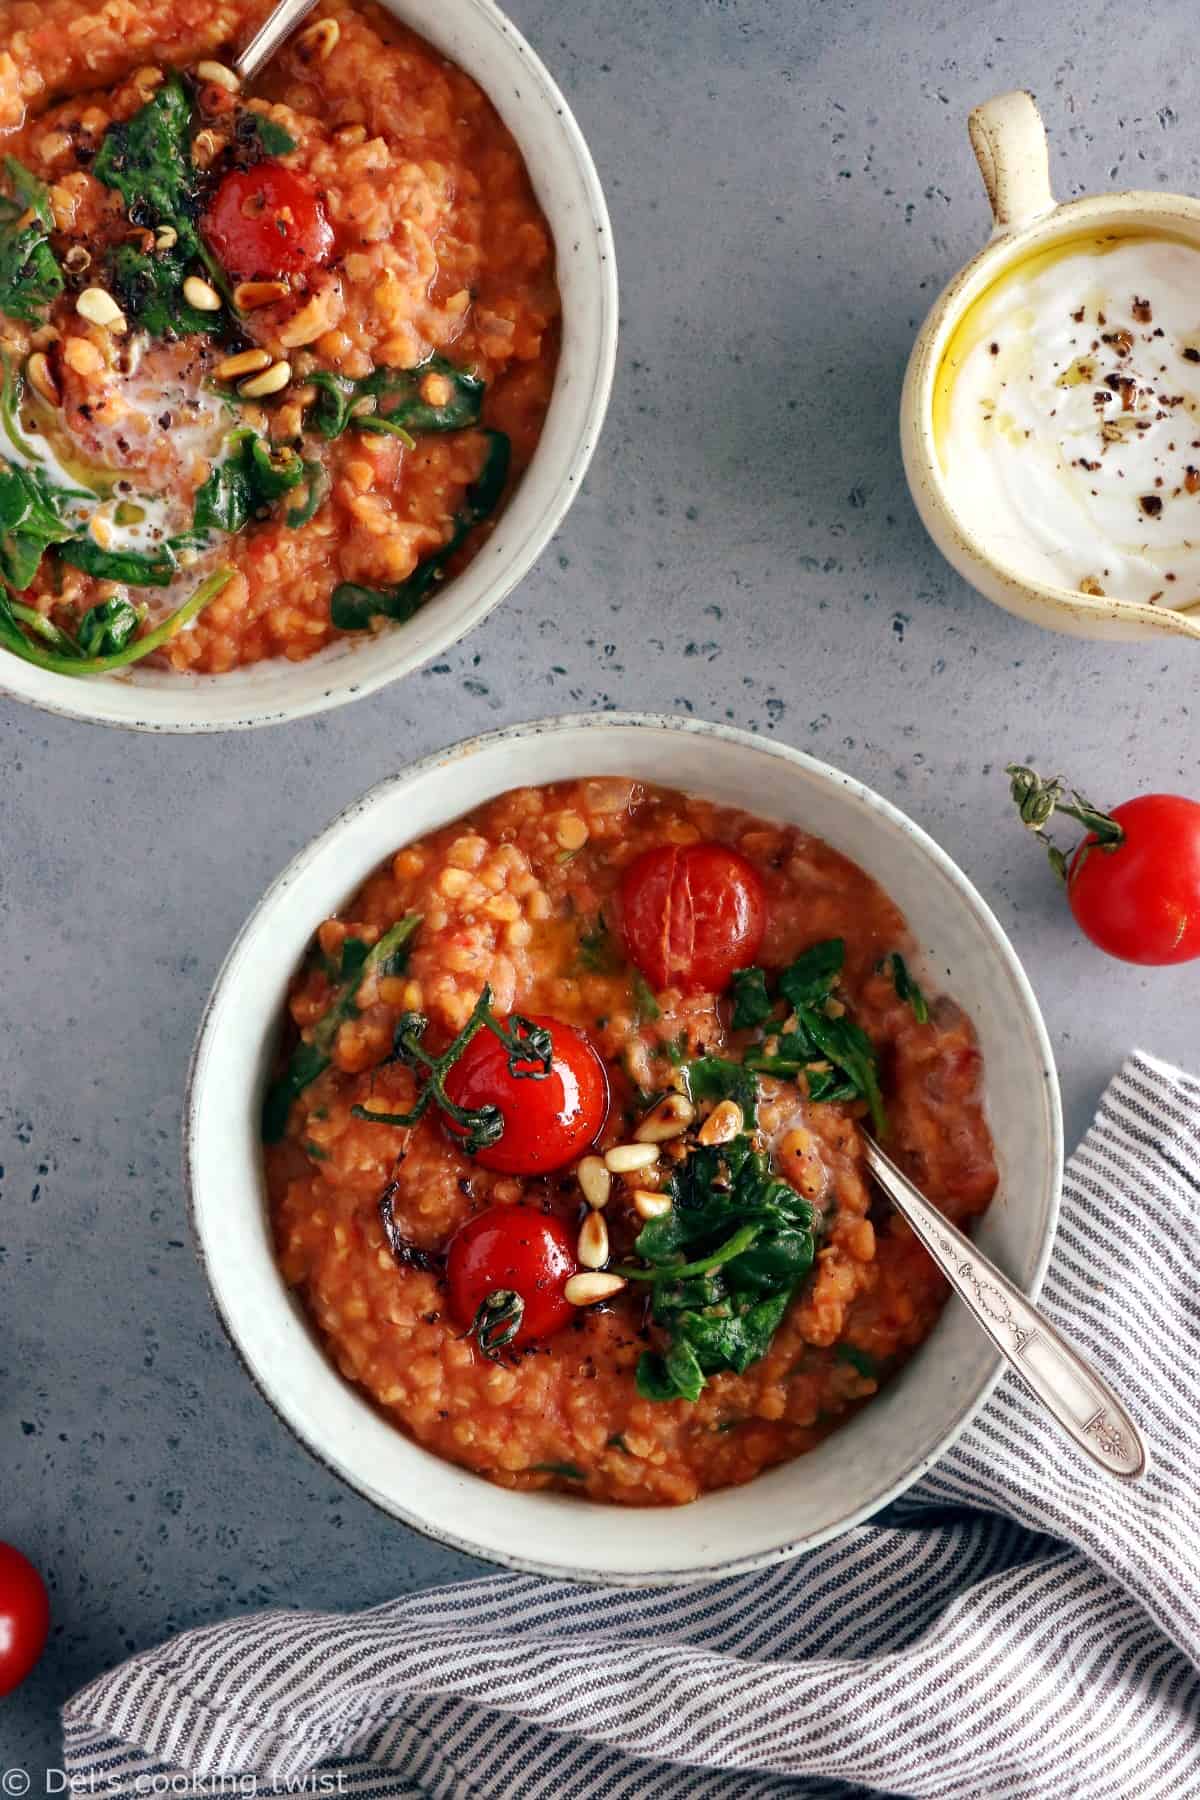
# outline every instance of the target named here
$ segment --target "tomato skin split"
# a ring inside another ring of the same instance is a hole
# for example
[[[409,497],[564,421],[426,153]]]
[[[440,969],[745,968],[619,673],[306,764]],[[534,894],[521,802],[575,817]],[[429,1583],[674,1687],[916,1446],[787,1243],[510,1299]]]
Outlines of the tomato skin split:
[[[623,932],[628,955],[656,991],[672,987],[687,992],[722,992],[737,969],[752,964],[765,932],[767,907],[762,881],[753,865],[736,850],[716,842],[684,846],[664,845],[646,851],[625,871],[620,889]]]

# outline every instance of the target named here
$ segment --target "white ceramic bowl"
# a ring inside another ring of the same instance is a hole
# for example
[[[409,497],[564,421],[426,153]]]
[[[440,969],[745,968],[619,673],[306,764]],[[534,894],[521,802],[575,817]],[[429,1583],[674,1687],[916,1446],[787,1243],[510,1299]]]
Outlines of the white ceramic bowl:
[[[1050,1046],[1033,994],[1009,943],[980,896],[940,848],[900,812],[862,785],[801,753],[725,727],[678,719],[598,714],[516,727],[457,745],[386,781],[349,809],[293,860],[253,913],[224,964],[200,1029],[185,1108],[185,1162],[199,1251],[221,1317],[263,1395],[316,1456],[381,1508],[441,1541],[497,1562],[576,1579],[625,1584],[659,1584],[733,1573],[813,1547],[865,1517],[917,1479],[960,1432],[995,1383],[1000,1362],[983,1335],[953,1300],[926,1344],[890,1386],[814,1452],[740,1487],[711,1494],[681,1510],[598,1506],[562,1494],[507,1491],[435,1457],[410,1441],[337,1373],[277,1272],[265,1204],[258,1129],[263,1089],[288,984],[317,925],[347,900],[365,876],[397,848],[512,787],[598,774],[636,775],[800,825],[829,841],[875,876],[905,911],[931,974],[966,1007],[977,1027],[986,1064],[988,1108],[1001,1169],[1001,1190],[978,1231],[979,1245],[1032,1295],[1040,1286],[1056,1221],[1061,1163],[1061,1120]]]
[[[583,480],[601,429],[611,388],[617,333],[617,277],[608,212],[592,157],[563,96],[534,52],[491,0],[382,0],[384,6],[480,83],[522,150],[535,191],[553,233],[563,316],[562,348],[551,405],[533,461],[474,561],[411,621],[376,635],[346,637],[301,663],[276,658],[219,676],[191,676],[137,668],[124,675],[80,680],[49,673],[0,650],[0,691],[58,713],[95,722],[151,731],[193,732],[237,729],[282,722],[332,709],[400,678],[466,634],[521,581],[557,529]]]

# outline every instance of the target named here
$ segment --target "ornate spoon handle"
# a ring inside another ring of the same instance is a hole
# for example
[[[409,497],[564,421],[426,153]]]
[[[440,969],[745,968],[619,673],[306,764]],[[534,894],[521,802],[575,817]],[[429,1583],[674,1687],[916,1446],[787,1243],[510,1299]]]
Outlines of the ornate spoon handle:
[[[1135,1480],[1145,1472],[1147,1457],[1137,1426],[1110,1388],[1096,1375],[1041,1312],[970,1241],[936,1210],[870,1137],[864,1154],[872,1174],[911,1227],[987,1335],[1068,1437],[1106,1471],[1121,1478]]]
[[[316,5],[317,0],[280,0],[235,62],[235,70],[243,81],[248,82],[285,39]]]

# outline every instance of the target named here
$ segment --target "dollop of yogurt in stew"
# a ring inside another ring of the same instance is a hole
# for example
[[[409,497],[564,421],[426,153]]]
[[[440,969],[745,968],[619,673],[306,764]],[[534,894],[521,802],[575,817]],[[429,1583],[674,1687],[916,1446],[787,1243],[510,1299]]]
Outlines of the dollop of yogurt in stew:
[[[951,502],[972,535],[1001,563],[1029,580],[1183,610],[1200,599],[1200,247],[1166,235],[1107,235],[1069,241],[1006,272],[967,313],[946,350],[935,398],[935,436]]]

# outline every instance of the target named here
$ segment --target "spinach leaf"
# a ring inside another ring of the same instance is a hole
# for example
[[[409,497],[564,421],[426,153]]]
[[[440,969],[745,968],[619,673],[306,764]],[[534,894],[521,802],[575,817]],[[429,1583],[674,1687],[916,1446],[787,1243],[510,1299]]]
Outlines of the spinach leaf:
[[[111,287],[124,312],[152,337],[169,340],[196,333],[210,333],[217,329],[222,315],[193,308],[183,296],[183,284],[189,271],[189,258],[176,247],[170,251],[146,253],[129,244],[118,246],[112,259]]]
[[[237,133],[239,140],[254,139],[266,157],[282,157],[297,149],[297,142],[283,126],[266,116],[256,113],[245,113],[238,122]]]
[[[747,1123],[754,1123],[758,1086],[754,1071],[743,1063],[711,1055],[689,1062],[684,1072],[689,1096],[694,1102],[732,1099],[740,1105]]]
[[[12,618],[53,651],[65,657],[78,658],[81,654],[78,644],[63,630],[35,609],[9,597],[8,608]]]
[[[30,323],[41,322],[50,303],[63,291],[66,283],[48,238],[55,225],[47,187],[16,159],[10,156],[4,158],[4,166],[16,198],[0,197],[0,312]]]
[[[898,997],[909,1004],[917,1022],[923,1024],[929,1021],[928,1006],[922,990],[912,977],[901,954],[893,951],[889,960],[894,986]]]
[[[640,1263],[618,1270],[626,1279],[651,1285],[653,1320],[669,1334],[665,1351],[644,1353],[638,1366],[638,1392],[650,1399],[697,1398],[706,1376],[727,1369],[743,1372],[766,1351],[796,1289],[812,1267],[816,1216],[811,1204],[771,1172],[769,1156],[757,1151],[745,1132],[727,1145],[696,1148],[670,1178],[671,1212],[646,1222],[633,1246]]]
[[[244,528],[253,518],[264,515],[275,501],[308,480],[312,483],[312,467],[287,446],[275,452],[261,437],[249,430],[241,430],[230,435],[230,454],[214,468],[196,496],[193,521],[196,531],[215,529],[232,534]],[[288,523],[292,524],[292,512],[288,513]]]
[[[141,622],[141,617],[136,608],[126,599],[115,597],[95,605],[84,614],[78,628],[78,646],[83,655],[90,657],[108,656],[124,649],[133,638]]]
[[[203,582],[184,604],[150,631],[109,654],[84,657],[75,650],[70,654],[53,651],[33,642],[22,630],[14,604],[6,594],[0,593],[0,644],[24,659],[52,672],[81,677],[112,672],[136,663],[164,645],[216,598],[233,576],[233,569],[223,568],[216,571]]]
[[[63,561],[97,579],[114,581],[133,586],[169,586],[178,572],[178,562],[171,547],[165,542],[151,552],[105,550],[89,536],[81,536],[59,544],[57,552]]]
[[[822,1056],[842,1071],[860,1096],[867,1101],[874,1130],[881,1137],[886,1135],[887,1123],[879,1081],[877,1057],[870,1039],[863,1030],[846,1016],[831,1018],[816,1010],[809,1010],[805,1023],[819,1047]]]
[[[486,384],[437,355],[413,370],[398,370],[382,367],[357,380],[327,371],[317,371],[308,378],[319,392],[309,411],[309,425],[326,439],[338,438],[347,428],[368,432],[402,434],[459,430],[478,424]],[[448,396],[436,406],[421,398],[421,386],[430,374],[443,379],[449,386]]]
[[[835,1348],[835,1359],[853,1366],[861,1376],[870,1379],[877,1379],[880,1373],[879,1364],[875,1357],[853,1345],[845,1342],[839,1342]]]
[[[451,539],[442,549],[422,563],[406,581],[390,589],[373,589],[350,583],[338,584],[331,597],[331,621],[338,630],[366,630],[375,616],[402,622],[413,616],[437,584],[444,578],[445,566],[475,526],[484,520],[497,505],[507,480],[511,456],[510,439],[500,432],[486,431],[487,447],[483,466],[477,480],[467,488],[463,506],[456,517]]]
[[[110,124],[92,166],[98,181],[120,194],[133,223],[151,230],[170,225],[177,235],[171,249],[146,253],[127,243],[113,254],[111,284],[128,315],[153,336],[165,338],[223,329],[221,312],[202,312],[189,305],[181,292],[191,264],[199,258],[216,280],[218,276],[199,233],[200,184],[191,156],[190,137],[192,101],[178,73],[172,72],[149,101],[127,121]]]
[[[565,1479],[583,1482],[586,1478],[584,1471],[576,1465],[566,1462],[549,1461],[536,1463],[530,1466],[532,1471],[553,1474]]]
[[[298,1042],[281,1074],[270,1084],[265,1098],[262,1117],[262,1134],[265,1142],[276,1142],[284,1136],[292,1103],[329,1065],[336,1036],[343,1022],[357,1014],[357,996],[367,975],[374,970],[382,975],[398,973],[407,961],[410,942],[422,920],[419,914],[409,914],[382,935],[331,1000],[329,1007],[313,1028],[311,1039]]]
[[[319,461],[306,459],[302,465],[302,474],[307,483],[306,495],[295,506],[288,509],[285,516],[287,525],[292,529],[298,529],[310,521],[328,495],[330,483],[326,470]]]
[[[26,590],[34,580],[46,549],[71,537],[74,527],[62,519],[57,494],[40,472],[3,463],[0,467],[0,577],[17,592]]]
[[[772,1014],[774,1003],[767,989],[765,971],[755,966],[734,972],[732,979],[734,1002],[731,1022],[733,1029],[747,1029],[763,1024]]]
[[[778,979],[780,992],[794,1010],[817,1006],[831,993],[844,964],[844,940],[830,939],[812,946],[783,971]]]

